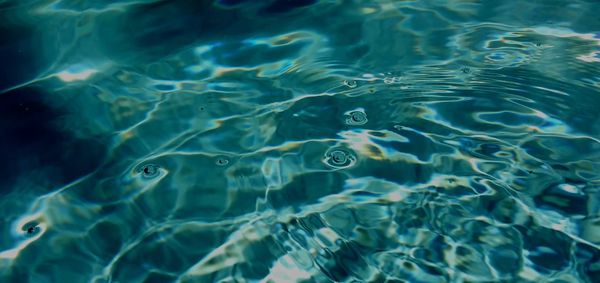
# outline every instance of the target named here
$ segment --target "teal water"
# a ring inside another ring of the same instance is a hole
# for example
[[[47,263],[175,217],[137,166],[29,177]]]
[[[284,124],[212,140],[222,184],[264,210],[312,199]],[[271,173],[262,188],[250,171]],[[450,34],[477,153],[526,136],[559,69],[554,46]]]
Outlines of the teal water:
[[[99,0],[0,0],[0,282],[447,282],[600,282],[600,16],[600,2],[592,0],[496,1],[461,0],[285,1]]]

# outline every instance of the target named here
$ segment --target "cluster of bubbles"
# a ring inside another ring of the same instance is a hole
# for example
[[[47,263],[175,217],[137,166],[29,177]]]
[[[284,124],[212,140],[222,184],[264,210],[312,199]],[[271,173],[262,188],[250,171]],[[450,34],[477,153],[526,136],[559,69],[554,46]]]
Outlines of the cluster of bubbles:
[[[326,164],[332,167],[340,169],[351,167],[357,162],[357,157],[351,150],[340,147],[333,148],[330,148],[325,154],[323,161]],[[351,110],[344,113],[345,117],[345,124],[352,126],[356,126],[365,125],[368,121],[367,115],[362,107],[357,109]],[[150,163],[139,165],[139,167],[135,169],[135,173],[141,175],[143,178],[148,179],[154,178],[160,175],[160,166]],[[230,163],[229,159],[225,156],[215,156],[214,164],[221,167],[226,166]],[[33,229],[40,229],[35,227],[33,228],[28,228],[29,230]],[[28,233],[34,233],[33,230]],[[356,82],[352,82],[356,85]]]

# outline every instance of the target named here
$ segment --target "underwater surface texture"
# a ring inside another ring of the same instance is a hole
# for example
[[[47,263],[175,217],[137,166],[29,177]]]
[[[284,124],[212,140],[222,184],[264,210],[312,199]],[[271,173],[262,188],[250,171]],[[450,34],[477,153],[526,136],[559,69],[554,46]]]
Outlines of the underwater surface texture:
[[[600,282],[600,1],[592,0],[311,0],[219,0],[0,0],[0,282],[116,283],[173,282]]]

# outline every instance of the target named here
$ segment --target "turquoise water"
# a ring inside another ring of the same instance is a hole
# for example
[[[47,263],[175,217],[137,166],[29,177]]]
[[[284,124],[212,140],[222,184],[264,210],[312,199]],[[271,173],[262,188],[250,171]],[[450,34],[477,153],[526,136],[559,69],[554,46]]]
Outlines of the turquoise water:
[[[287,1],[27,0],[0,1],[0,282],[502,282],[600,282],[600,9],[600,2],[591,0],[497,1],[459,0]]]

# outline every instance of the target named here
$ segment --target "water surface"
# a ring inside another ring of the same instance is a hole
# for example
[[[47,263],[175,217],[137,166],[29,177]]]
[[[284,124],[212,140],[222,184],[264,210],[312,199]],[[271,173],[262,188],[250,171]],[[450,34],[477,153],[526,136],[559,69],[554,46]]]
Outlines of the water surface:
[[[0,282],[576,282],[600,281],[600,113],[600,3],[591,0],[563,1],[435,1],[323,1],[59,0],[0,0]]]

